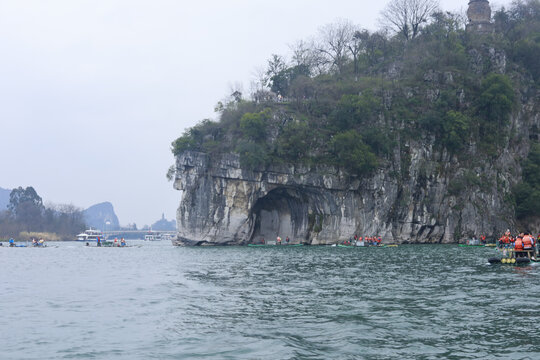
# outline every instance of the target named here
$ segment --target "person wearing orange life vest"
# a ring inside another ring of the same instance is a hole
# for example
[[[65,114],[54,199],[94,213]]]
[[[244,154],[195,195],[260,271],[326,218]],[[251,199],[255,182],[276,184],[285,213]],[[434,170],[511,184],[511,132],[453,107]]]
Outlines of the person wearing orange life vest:
[[[514,237],[513,235],[510,239],[510,242],[511,246],[516,246],[516,241],[518,238],[521,242],[521,235],[517,235]]]
[[[510,243],[510,237],[506,234],[499,239],[499,243],[500,247],[508,248]]]
[[[516,239],[515,243],[514,248],[516,252],[518,251],[522,251],[524,250],[522,238],[518,236]]]
[[[524,250],[532,250],[534,241],[527,231],[527,233],[523,236],[522,241]]]

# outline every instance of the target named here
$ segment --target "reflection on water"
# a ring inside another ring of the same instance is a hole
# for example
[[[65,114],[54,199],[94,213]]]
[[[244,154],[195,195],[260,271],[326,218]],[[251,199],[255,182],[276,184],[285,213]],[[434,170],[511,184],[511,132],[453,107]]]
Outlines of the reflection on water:
[[[4,357],[16,359],[80,358],[127,359],[170,358],[257,359],[454,358],[538,358],[540,353],[539,322],[539,267],[490,266],[486,260],[496,250],[484,248],[460,248],[456,246],[403,246],[396,248],[275,247],[259,248],[174,248],[167,242],[140,242],[141,247],[119,248],[85,248],[81,243],[62,243],[56,248],[0,248],[3,269],[0,282],[2,353]]]

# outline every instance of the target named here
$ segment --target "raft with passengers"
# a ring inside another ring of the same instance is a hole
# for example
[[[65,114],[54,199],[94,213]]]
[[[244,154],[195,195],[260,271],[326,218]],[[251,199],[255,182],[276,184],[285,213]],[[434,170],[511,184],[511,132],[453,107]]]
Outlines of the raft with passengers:
[[[382,243],[382,237],[378,236],[364,237],[355,235],[354,238],[351,238],[347,241],[337,244],[331,246],[334,246],[347,248],[366,247],[384,247],[386,246],[391,247],[395,247],[398,245],[386,245]]]
[[[493,257],[488,259],[490,264],[504,264],[515,265],[528,264],[532,262],[540,262],[540,256],[538,244],[540,240],[540,233],[536,240],[530,232],[521,233],[514,237],[510,235],[510,231],[508,229],[498,242],[498,248],[502,253],[502,257]]]
[[[43,238],[39,239],[36,239],[32,238],[31,247],[38,248],[42,248],[49,247]],[[10,238],[8,242],[8,247],[30,247],[27,240],[24,244],[16,242],[14,238]],[[0,246],[4,246],[2,242],[0,242]]]
[[[278,235],[275,241],[268,241],[263,238],[261,239],[259,243],[251,243],[246,246],[251,247],[265,247],[282,246],[295,247],[304,246],[304,244],[293,241],[287,236],[285,240],[284,240],[279,236]]]

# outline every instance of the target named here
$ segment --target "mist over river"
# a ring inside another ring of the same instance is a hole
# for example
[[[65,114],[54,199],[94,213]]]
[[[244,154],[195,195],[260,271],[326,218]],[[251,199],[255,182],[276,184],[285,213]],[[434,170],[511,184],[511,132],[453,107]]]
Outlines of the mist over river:
[[[151,242],[131,241],[129,248],[87,248],[81,243],[51,243],[47,249],[0,247],[0,359],[431,359],[528,359],[540,358],[540,266],[517,267],[487,264],[487,258],[497,254],[492,248],[462,248],[451,245],[401,246],[397,248],[280,247],[251,248],[247,247],[191,248],[174,247],[167,241]]]

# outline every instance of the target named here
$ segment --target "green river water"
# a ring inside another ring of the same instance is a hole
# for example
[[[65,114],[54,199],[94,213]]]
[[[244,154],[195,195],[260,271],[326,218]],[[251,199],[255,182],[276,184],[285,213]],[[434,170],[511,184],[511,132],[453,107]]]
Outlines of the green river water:
[[[168,242],[140,242],[129,248],[85,248],[82,243],[61,243],[48,248],[0,248],[2,271],[0,277],[0,359],[540,359],[540,266],[488,265],[487,258],[497,254],[492,248],[463,248],[451,245],[402,246],[395,248],[279,247],[175,248]]]

